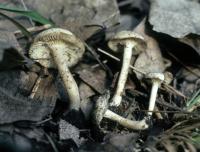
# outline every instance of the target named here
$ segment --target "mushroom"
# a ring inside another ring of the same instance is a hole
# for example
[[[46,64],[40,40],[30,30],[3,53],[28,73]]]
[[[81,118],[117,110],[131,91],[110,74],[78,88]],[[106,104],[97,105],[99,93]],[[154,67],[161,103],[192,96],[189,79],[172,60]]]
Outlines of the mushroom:
[[[122,95],[127,78],[132,55],[137,55],[146,49],[146,44],[143,37],[132,31],[122,31],[118,33],[108,42],[108,44],[109,48],[113,50],[114,52],[118,52],[121,51],[122,46],[124,51],[123,56],[123,61],[121,71],[119,77],[116,90],[111,103],[109,104],[112,106],[119,106],[121,102],[122,98]]]
[[[162,73],[148,73],[146,77],[150,79],[151,79],[152,85],[150,98],[149,105],[148,111],[149,109],[148,116],[152,116],[152,112],[154,109],[156,100],[157,92],[159,87],[162,82],[163,80],[164,82],[164,74]]]
[[[100,124],[103,118],[105,118],[109,119],[118,123],[124,127],[135,130],[144,130],[148,128],[148,124],[147,124],[145,119],[144,119],[140,121],[135,121],[124,118],[121,116],[115,113],[108,109],[108,101],[110,97],[110,93],[108,90],[106,93],[98,98],[95,105],[93,116],[93,123],[94,121],[95,125],[100,126]]]
[[[74,34],[67,30],[59,28],[53,28],[44,31],[38,34],[35,38],[33,43],[30,48],[29,53],[30,58],[34,59],[38,62],[43,66],[47,68],[57,68],[58,70],[64,85],[65,90],[67,93],[69,97],[70,103],[70,109],[79,109],[80,105],[80,97],[78,87],[69,69],[69,68],[73,66],[81,59],[83,55],[85,50],[83,42],[74,35]]]

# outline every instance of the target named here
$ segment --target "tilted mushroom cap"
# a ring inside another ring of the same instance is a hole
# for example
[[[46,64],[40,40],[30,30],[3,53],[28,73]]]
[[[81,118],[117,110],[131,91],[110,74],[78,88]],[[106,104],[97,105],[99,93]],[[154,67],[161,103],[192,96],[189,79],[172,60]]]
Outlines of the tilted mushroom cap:
[[[152,79],[160,81],[164,81],[164,74],[162,73],[148,73],[146,76],[146,78]]]
[[[35,38],[33,43],[30,48],[29,53],[30,58],[34,59],[35,60],[41,64],[43,66],[49,68],[56,68],[56,67],[53,60],[52,62],[52,58],[49,49],[50,48],[54,50],[61,51],[63,51],[63,56],[66,60],[68,62],[68,66],[70,67],[76,64],[80,59],[82,57],[85,50],[83,42],[74,35],[74,34],[67,30],[59,28],[53,28],[44,31],[38,34]],[[48,44],[49,48],[47,46]]]
[[[95,125],[100,125],[101,122],[103,118],[105,113],[108,108],[109,104],[108,106],[108,101],[110,97],[110,91],[108,90],[106,90],[104,94],[97,99],[94,109],[92,119],[93,117],[93,123],[95,123]]]
[[[133,49],[133,55],[136,55],[140,53],[146,49],[147,45],[143,37],[140,35],[132,31],[120,31],[122,32],[118,32],[108,43],[108,46],[115,52],[119,51],[119,46],[121,45],[125,46],[128,41],[135,44],[135,47]]]

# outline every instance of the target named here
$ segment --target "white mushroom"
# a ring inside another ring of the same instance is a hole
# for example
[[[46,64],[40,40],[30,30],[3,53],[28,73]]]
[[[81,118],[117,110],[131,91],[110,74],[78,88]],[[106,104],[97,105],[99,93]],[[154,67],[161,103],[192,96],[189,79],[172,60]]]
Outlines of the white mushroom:
[[[110,97],[110,94],[108,90],[106,93],[98,98],[95,105],[93,116],[93,123],[94,121],[95,125],[100,126],[100,124],[103,118],[105,118],[109,119],[118,123],[124,127],[135,130],[144,130],[148,128],[149,126],[146,121],[145,119],[141,120],[142,121],[137,121],[131,120],[124,118],[121,116],[115,113],[108,109],[108,101]]]
[[[70,103],[70,108],[73,109],[79,109],[80,105],[80,99],[78,87],[70,71],[69,72],[69,67],[71,67],[75,65],[81,58],[82,57],[85,50],[84,45],[80,39],[79,39],[72,33],[70,31],[59,28],[53,28],[42,32],[36,36],[33,43],[30,48],[29,53],[30,58],[34,59],[38,62],[43,66],[47,68],[57,68],[62,79],[64,84],[64,87],[69,97]]]
[[[118,52],[123,50],[123,61],[121,70],[118,81],[116,90],[111,103],[111,106],[119,106],[121,102],[122,98],[122,95],[127,78],[132,55],[138,55],[138,54],[146,49],[146,44],[143,37],[131,31],[122,31],[118,33],[109,41],[108,45],[113,51]]]
[[[151,79],[152,85],[151,93],[150,97],[149,106],[148,111],[149,109],[148,115],[151,116],[152,116],[152,112],[154,109],[156,100],[157,92],[159,87],[162,82],[163,80],[164,82],[164,74],[160,73],[148,73],[146,77],[150,79]]]
[[[147,124],[145,119],[144,119],[140,121],[135,121],[124,118],[121,116],[115,113],[110,110],[106,110],[106,112],[104,114],[104,118],[107,118],[118,123],[124,127],[135,130],[144,130],[148,128],[149,127],[148,124]]]

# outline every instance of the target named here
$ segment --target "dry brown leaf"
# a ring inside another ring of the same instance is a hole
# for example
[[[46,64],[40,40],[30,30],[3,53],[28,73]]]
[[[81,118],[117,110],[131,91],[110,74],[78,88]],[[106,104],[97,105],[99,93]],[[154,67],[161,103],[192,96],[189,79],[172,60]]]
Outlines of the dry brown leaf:
[[[200,28],[199,24],[200,18],[200,6],[198,1],[194,0],[175,0],[177,1],[171,0],[166,2],[165,0],[152,0],[151,3],[151,7],[150,11],[149,20],[150,24],[153,26],[153,30],[159,32],[167,34],[175,38],[178,38],[178,40],[192,47],[200,56]]]
[[[101,94],[105,91],[106,87],[106,72],[100,68],[99,67],[95,68],[91,68],[91,65],[84,65],[84,68],[79,68],[79,70],[76,70],[76,72],[83,81],[96,91]],[[81,67],[80,65],[79,67]]]
[[[79,86],[80,97],[82,101],[83,100],[86,99],[94,95],[95,95],[95,93],[91,88],[91,87],[86,84],[87,83],[81,82]]]
[[[152,72],[162,72],[164,71],[166,67],[164,63],[162,55],[158,44],[156,40],[152,37],[148,35],[145,31],[145,19],[133,30],[136,32],[142,35],[145,39],[147,44],[147,48],[146,51],[145,51],[139,55],[135,62],[134,66],[138,69],[147,73]],[[136,73],[138,78],[141,79],[142,77],[142,75],[138,73]]]
[[[62,27],[71,31],[84,40],[88,38],[98,30],[99,30],[99,27],[85,27],[85,25],[92,25],[96,24],[100,25],[104,25],[107,27],[112,26],[112,25],[117,23],[119,19],[119,12],[116,1],[114,0],[104,1],[106,0],[86,0],[82,1],[78,0],[79,1],[65,0],[30,0],[25,2],[28,8],[34,9],[47,18],[51,18],[56,24],[57,25],[62,26]]]

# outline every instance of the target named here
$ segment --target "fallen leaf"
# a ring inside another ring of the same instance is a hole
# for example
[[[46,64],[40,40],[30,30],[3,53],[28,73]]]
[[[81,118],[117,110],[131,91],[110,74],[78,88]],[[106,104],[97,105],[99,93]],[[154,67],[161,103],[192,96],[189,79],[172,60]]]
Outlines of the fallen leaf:
[[[151,3],[151,7],[149,17],[149,21],[152,26],[154,31],[159,32],[170,35],[171,36],[175,38],[178,38],[179,41],[186,44],[190,46],[200,55],[200,23],[199,25],[200,19],[200,4],[198,1],[192,0],[179,0],[173,1],[175,0],[170,0],[166,2],[165,0],[152,0]]]
[[[4,31],[0,30],[0,70],[7,70],[14,67],[25,64],[25,58],[20,54],[19,49],[20,51],[20,46],[19,46],[18,42],[12,32]]]
[[[179,41],[188,45],[191,47],[200,55],[200,36],[192,34],[186,36],[182,38],[177,39],[179,40]]]
[[[72,139],[79,147],[82,142],[82,140],[78,137],[80,137],[80,133],[79,129],[72,125],[66,121],[61,119],[59,122],[59,136],[60,140],[63,140]]]
[[[98,30],[99,30],[99,27],[85,27],[85,25],[100,25],[108,27],[112,25],[117,23],[119,19],[119,11],[117,5],[116,0],[112,0],[108,1],[104,0],[96,0],[72,1],[60,0],[56,1],[52,0],[30,0],[25,2],[28,8],[33,8],[31,9],[36,10],[41,14],[47,18],[51,18],[56,24],[61,26],[71,31],[84,40],[88,38]]]
[[[106,72],[100,68],[99,67],[95,68],[91,68],[91,65],[84,65],[84,67],[83,68],[79,68],[82,66],[80,65],[78,69],[78,70],[75,71],[83,81],[96,91],[100,93],[101,94],[105,91],[106,87],[106,80],[107,82],[106,76]]]
[[[27,98],[25,98],[19,95],[13,95],[11,92],[0,87],[0,124],[8,123],[12,123],[12,122],[24,120],[35,121],[41,121],[45,116],[50,115],[54,108],[54,106],[53,104],[48,102],[49,101],[42,101],[36,100],[38,101],[31,100]]]
[[[5,151],[9,152],[8,151],[12,152],[16,151],[27,152],[34,151],[34,148],[33,148],[31,140],[24,136],[19,133],[16,133],[14,130],[12,134],[8,133],[10,132],[5,132],[1,131],[0,134],[0,145],[1,151]],[[36,145],[35,147],[37,147]]]
[[[194,34],[200,34],[200,23],[199,25],[200,19],[200,5],[198,1],[193,0],[175,0],[177,1],[172,0],[168,0],[167,2],[164,0],[152,0],[151,3],[151,7],[149,17],[149,21],[152,26],[153,24],[153,30],[159,32],[164,33],[176,38],[182,38],[189,34],[193,33]]]
[[[145,19],[133,30],[136,32],[142,35],[146,41],[147,45],[147,47],[146,51],[145,51],[139,55],[134,64],[135,68],[136,68],[146,73],[155,72],[162,72],[164,71],[166,67],[164,63],[162,55],[157,41],[152,37],[145,32],[145,28],[148,28],[146,27],[145,26]],[[142,79],[142,75],[141,74],[136,72],[137,77],[140,79]]]
[[[92,89],[90,89],[92,88],[83,82],[81,82],[79,86],[80,97],[82,101],[83,100],[86,99],[96,94],[95,93]]]
[[[18,70],[14,70],[10,71],[4,71],[0,72],[0,83],[1,81],[0,87],[9,90],[14,94],[20,94],[24,96],[24,97],[28,97],[32,92],[32,90],[38,77],[38,76],[36,73],[32,72],[26,72]],[[42,100],[46,100],[50,102],[55,104],[58,95],[56,92],[56,90],[53,83],[53,79],[51,75],[48,76],[42,79],[38,88],[35,93],[34,99]]]
[[[123,133],[119,134],[115,133],[109,133],[104,139],[103,143],[87,143],[84,145],[80,147],[79,151],[82,152],[86,152],[90,151],[95,152],[110,152],[121,151],[125,152],[134,151],[139,151],[140,148],[137,147],[137,145],[136,141],[138,137],[138,134],[136,133]]]

